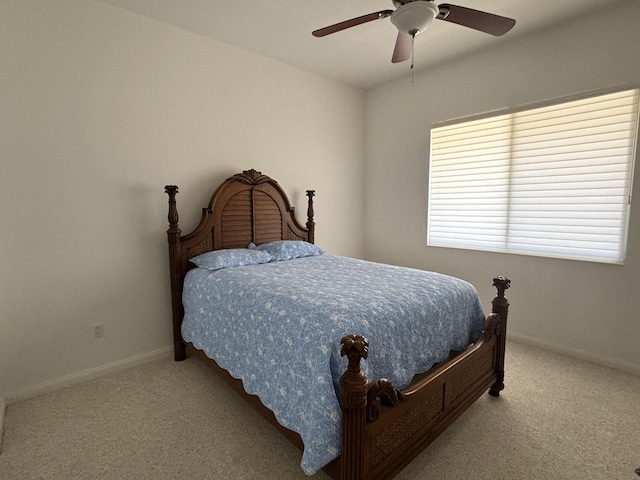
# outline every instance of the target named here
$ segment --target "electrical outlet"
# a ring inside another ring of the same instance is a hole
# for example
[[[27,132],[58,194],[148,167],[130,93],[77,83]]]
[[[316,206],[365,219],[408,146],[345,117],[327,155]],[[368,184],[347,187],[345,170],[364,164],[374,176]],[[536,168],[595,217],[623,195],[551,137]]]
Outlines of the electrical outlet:
[[[95,338],[102,337],[104,334],[104,328],[102,323],[97,323],[93,325],[94,329],[93,337]]]

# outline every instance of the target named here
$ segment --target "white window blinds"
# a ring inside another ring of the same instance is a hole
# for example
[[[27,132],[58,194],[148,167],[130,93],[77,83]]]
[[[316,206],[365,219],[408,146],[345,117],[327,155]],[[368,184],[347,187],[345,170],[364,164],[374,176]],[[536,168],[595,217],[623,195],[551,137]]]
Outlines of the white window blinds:
[[[638,120],[638,93],[636,89],[434,128],[431,132],[431,144],[428,219],[428,245],[479,249],[618,263],[624,260]]]

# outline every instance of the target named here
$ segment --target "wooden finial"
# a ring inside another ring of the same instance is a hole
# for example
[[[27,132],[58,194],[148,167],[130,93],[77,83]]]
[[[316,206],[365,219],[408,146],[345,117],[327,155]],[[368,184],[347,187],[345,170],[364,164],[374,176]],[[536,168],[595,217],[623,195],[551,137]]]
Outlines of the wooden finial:
[[[307,221],[306,226],[309,232],[308,237],[310,243],[314,243],[315,231],[314,213],[313,202],[313,198],[315,195],[315,190],[307,190],[306,194],[308,198]]]
[[[347,356],[349,361],[349,371],[355,372],[360,370],[360,358],[367,359],[368,357],[368,341],[364,336],[351,334],[343,337],[341,340],[342,345],[341,356]]]
[[[511,283],[510,279],[504,276],[497,276],[493,278],[493,285],[497,290],[499,298],[504,298],[504,293],[506,289],[510,288],[510,283]]]
[[[165,185],[165,191],[169,197],[169,206],[168,219],[170,227],[169,231],[175,231],[175,229],[178,229],[178,214],[176,204],[176,195],[178,192],[178,187],[175,185]]]

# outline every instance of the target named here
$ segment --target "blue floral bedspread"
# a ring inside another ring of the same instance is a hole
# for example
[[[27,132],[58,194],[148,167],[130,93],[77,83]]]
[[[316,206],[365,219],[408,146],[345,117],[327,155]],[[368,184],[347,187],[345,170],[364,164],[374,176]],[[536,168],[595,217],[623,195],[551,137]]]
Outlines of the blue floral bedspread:
[[[258,396],[283,426],[299,433],[305,446],[300,467],[310,476],[340,454],[341,417],[338,380],[346,368],[347,360],[340,355],[342,336],[352,333],[365,336],[369,341],[369,358],[361,364],[369,380],[386,377],[398,388],[406,387],[415,374],[428,370],[434,363],[444,360],[451,349],[462,350],[479,337],[484,324],[484,314],[475,288],[462,280],[435,273],[325,254],[311,257],[210,271],[200,268],[190,270],[185,279],[183,299],[185,314],[182,330],[183,339],[202,350],[235,378],[241,379],[247,392]]]

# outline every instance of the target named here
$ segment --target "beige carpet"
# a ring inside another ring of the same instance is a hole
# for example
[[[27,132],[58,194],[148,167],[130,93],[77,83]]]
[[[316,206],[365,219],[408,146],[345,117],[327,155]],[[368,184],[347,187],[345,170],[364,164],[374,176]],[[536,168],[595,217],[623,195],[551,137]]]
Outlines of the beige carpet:
[[[300,453],[197,360],[191,359],[181,363],[165,360],[129,369],[81,385],[9,405],[6,415],[3,449],[0,459],[0,479],[255,479],[328,479],[323,473],[308,478],[299,468]],[[640,377],[630,375],[519,344],[508,343],[506,389],[498,400],[485,395],[466,413],[396,478],[400,480],[521,479],[640,480],[635,470],[640,467]]]

